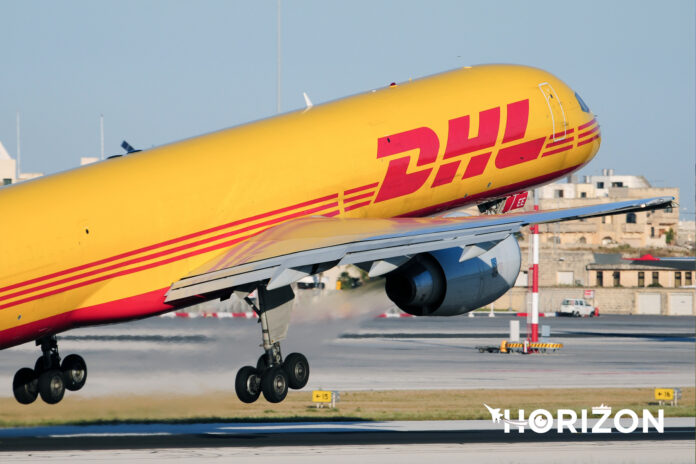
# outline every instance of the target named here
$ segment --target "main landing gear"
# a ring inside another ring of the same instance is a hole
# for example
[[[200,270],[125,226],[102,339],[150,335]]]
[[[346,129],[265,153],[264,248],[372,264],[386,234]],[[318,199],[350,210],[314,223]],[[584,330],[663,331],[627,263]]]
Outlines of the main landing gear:
[[[18,370],[13,378],[13,392],[17,401],[22,404],[30,404],[40,395],[43,401],[49,404],[55,404],[61,401],[66,390],[77,391],[84,386],[87,376],[87,368],[83,358],[75,354],[68,355],[62,362],[58,352],[57,340],[55,336],[48,336],[37,340],[36,344],[41,346],[42,356],[38,358],[33,369],[25,367]]]
[[[280,340],[285,338],[289,322],[290,306],[289,302],[295,297],[292,291],[289,286],[273,290],[267,290],[263,287],[258,289],[260,309],[256,308],[247,297],[247,301],[258,314],[262,330],[262,336],[264,353],[260,357],[255,366],[244,366],[238,371],[235,382],[235,390],[240,400],[246,403],[252,403],[258,399],[261,393],[269,403],[278,403],[284,400],[289,388],[296,389],[301,389],[307,384],[309,377],[309,365],[305,356],[299,353],[292,353],[283,360],[280,347]]]

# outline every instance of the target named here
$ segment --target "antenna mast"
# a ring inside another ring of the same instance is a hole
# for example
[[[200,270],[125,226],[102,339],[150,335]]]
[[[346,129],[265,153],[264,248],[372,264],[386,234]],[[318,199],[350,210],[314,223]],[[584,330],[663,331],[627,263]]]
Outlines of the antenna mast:
[[[100,114],[100,145],[101,143],[100,158],[102,160],[104,160],[104,119],[103,114]]]
[[[16,163],[16,180],[19,181],[20,176],[21,172],[20,163],[21,158],[20,135],[20,114],[17,110],[16,117],[16,135],[17,139],[16,148],[16,154],[17,158]]]
[[[281,113],[281,0],[277,0],[277,113]]]

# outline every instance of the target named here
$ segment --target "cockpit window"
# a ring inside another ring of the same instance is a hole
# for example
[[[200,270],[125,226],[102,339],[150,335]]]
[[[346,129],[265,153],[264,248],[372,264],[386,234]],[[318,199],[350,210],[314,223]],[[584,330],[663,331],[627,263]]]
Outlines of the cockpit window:
[[[588,107],[576,91],[575,96],[579,104],[582,111],[585,112],[589,113],[590,111],[589,107]]]

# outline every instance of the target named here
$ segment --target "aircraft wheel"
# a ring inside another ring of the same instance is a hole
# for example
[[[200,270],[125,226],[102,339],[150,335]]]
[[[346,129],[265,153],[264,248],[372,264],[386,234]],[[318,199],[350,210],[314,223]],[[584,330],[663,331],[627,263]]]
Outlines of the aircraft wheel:
[[[255,402],[258,398],[261,392],[261,379],[256,368],[249,366],[244,366],[237,372],[235,383],[235,390],[238,397],[242,402],[249,403]]]
[[[55,404],[61,401],[65,392],[65,383],[61,371],[54,369],[50,369],[40,374],[38,380],[38,389],[42,400],[48,404]]]
[[[39,356],[36,361],[34,367],[34,373],[35,371],[37,377],[45,370],[44,365],[44,360],[43,356]]]
[[[38,380],[34,370],[25,367],[18,370],[15,375],[13,381],[13,391],[15,399],[22,404],[29,404],[35,401],[38,395]]]
[[[259,358],[256,365],[256,369],[258,370],[260,376],[268,367],[267,358],[267,356],[264,352]]]
[[[75,354],[71,354],[64,359],[61,365],[61,371],[63,375],[65,383],[65,388],[71,391],[76,391],[81,389],[85,384],[87,376],[87,367],[84,359],[80,356]]]
[[[292,353],[286,357],[282,367],[286,371],[288,378],[288,387],[294,389],[301,389],[307,384],[309,377],[310,370],[309,368],[309,364],[305,356],[300,353]]]
[[[266,400],[271,403],[278,403],[284,400],[287,395],[288,389],[288,376],[284,369],[279,366],[275,366],[263,373],[261,380],[261,389]]]

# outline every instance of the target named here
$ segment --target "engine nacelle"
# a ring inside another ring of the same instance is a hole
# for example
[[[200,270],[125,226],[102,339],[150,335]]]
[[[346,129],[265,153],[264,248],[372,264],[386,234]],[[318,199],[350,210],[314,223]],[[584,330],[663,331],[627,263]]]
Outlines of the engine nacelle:
[[[419,254],[397,269],[387,275],[385,287],[387,295],[400,309],[410,314],[420,316],[450,316],[462,314],[484,306],[496,300],[510,289],[514,284],[520,271],[521,259],[519,246],[514,236],[510,236],[479,256],[460,262],[462,248],[454,248]]]

